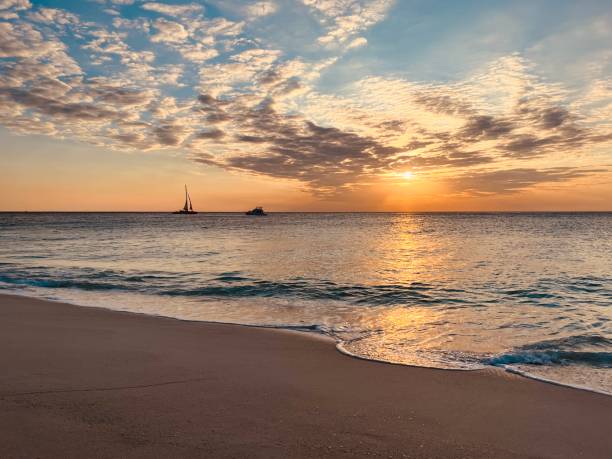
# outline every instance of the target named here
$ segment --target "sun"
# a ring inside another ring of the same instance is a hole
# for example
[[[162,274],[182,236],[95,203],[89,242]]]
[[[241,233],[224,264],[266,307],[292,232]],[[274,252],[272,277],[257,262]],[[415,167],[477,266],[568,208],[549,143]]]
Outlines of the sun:
[[[413,172],[409,171],[406,171],[402,173],[400,175],[403,179],[409,180],[415,177],[414,176]]]

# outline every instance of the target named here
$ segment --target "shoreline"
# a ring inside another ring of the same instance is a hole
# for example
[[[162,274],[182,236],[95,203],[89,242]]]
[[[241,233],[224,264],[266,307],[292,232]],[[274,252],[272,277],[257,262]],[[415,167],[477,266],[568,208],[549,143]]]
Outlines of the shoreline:
[[[432,366],[423,366],[360,356],[345,349],[342,341],[315,329],[307,329],[307,327],[274,325],[261,325],[232,322],[205,320],[186,319],[158,314],[117,309],[111,307],[95,305],[88,305],[25,294],[16,291],[9,293],[0,293],[0,301],[3,296],[14,296],[80,307],[90,308],[127,314],[174,320],[189,323],[214,324],[242,327],[292,332],[314,339],[322,339],[334,344],[335,349],[341,354],[347,357],[365,361],[375,362],[383,364],[453,372],[477,371],[496,372],[513,375],[539,382],[605,396],[612,397],[612,393],[585,386],[569,384],[527,373],[507,366],[483,365],[483,368],[468,369],[464,368],[443,368]]]
[[[0,407],[7,416],[0,417],[0,448],[6,457],[85,457],[163,457],[314,457],[381,456],[390,457],[606,457],[612,449],[609,427],[612,422],[612,400],[609,396],[536,381],[497,370],[451,371],[382,363],[347,357],[336,350],[329,338],[284,330],[180,320],[1,294],[0,299],[0,360],[5,370],[0,379]]]

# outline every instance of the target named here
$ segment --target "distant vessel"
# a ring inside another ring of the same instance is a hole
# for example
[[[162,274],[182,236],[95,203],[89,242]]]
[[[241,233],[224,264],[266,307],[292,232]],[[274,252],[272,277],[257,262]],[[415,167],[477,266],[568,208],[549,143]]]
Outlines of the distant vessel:
[[[184,207],[180,210],[173,212],[173,214],[196,214],[199,212],[194,211],[192,205],[191,201],[186,185],[185,186],[185,202]]]
[[[253,209],[246,212],[246,215],[261,216],[265,216],[267,215],[264,211],[262,207],[257,207]]]

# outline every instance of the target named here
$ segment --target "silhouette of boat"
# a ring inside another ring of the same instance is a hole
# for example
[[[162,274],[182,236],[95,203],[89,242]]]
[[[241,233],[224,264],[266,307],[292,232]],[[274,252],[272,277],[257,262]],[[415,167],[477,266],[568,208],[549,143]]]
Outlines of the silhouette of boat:
[[[186,185],[185,186],[185,203],[183,208],[177,211],[173,212],[173,214],[196,214],[199,212],[194,211],[192,205],[190,197],[188,193]]]
[[[259,216],[267,216],[267,213],[265,213],[262,207],[257,207],[253,209],[246,212],[246,215]]]

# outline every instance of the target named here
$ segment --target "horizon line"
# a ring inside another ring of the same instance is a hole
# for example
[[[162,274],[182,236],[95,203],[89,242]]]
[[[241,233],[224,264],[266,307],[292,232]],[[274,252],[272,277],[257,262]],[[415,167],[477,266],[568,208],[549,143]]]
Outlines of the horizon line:
[[[284,214],[290,213],[311,214],[350,213],[386,214],[399,213],[454,213],[458,214],[463,213],[479,213],[483,214],[490,213],[612,213],[612,209],[608,210],[409,210],[390,210],[386,211],[348,210],[322,211],[302,211],[298,210],[284,211],[266,211],[267,213]],[[150,210],[146,211],[136,210],[31,210],[0,210],[0,214],[17,213],[25,214],[30,213],[143,213],[173,214],[173,210]],[[247,211],[223,211],[197,211],[197,214],[211,214],[228,213],[243,214]]]

